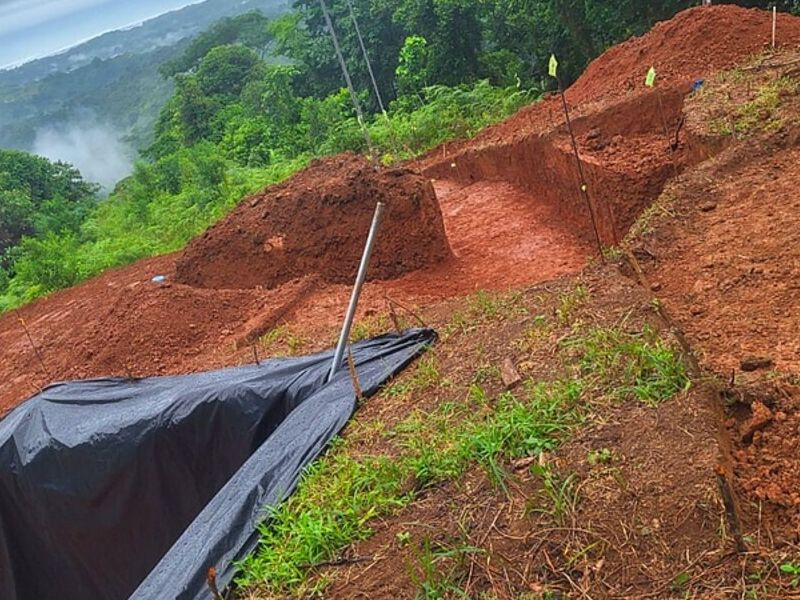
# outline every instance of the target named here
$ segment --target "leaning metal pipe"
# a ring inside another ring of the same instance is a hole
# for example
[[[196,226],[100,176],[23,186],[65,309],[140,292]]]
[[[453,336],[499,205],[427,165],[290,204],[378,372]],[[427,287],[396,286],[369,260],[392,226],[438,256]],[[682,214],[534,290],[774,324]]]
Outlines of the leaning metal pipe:
[[[379,202],[376,207],[373,219],[359,268],[354,288],[352,292],[344,323],[334,355],[333,362],[328,377],[328,382],[332,379],[336,372],[342,364],[356,310],[367,272],[385,207],[385,203]]]

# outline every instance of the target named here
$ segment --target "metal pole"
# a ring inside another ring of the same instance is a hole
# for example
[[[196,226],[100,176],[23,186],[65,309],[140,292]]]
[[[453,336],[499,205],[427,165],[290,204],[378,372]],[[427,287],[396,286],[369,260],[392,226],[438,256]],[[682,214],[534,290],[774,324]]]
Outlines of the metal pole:
[[[366,244],[359,268],[354,288],[349,303],[343,326],[335,352],[333,361],[328,377],[328,382],[332,379],[336,372],[342,364],[344,355],[361,292],[365,279],[379,228],[385,207],[385,203],[379,202],[376,207]]]

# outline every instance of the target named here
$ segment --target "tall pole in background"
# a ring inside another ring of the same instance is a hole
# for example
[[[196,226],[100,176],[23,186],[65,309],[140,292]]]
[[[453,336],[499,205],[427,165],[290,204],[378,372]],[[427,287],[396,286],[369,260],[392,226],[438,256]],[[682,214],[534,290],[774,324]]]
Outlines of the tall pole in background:
[[[371,137],[367,128],[366,123],[360,102],[354,88],[350,74],[348,69],[334,28],[333,23],[324,0],[319,0],[326,24],[331,34],[336,54],[341,68],[357,114],[357,118],[362,130],[367,143],[368,148],[373,161],[376,159]]]

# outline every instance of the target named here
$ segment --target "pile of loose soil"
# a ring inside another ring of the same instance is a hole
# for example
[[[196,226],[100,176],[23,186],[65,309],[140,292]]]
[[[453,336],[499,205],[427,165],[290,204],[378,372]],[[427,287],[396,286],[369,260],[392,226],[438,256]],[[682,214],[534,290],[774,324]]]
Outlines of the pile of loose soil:
[[[602,96],[620,95],[643,90],[646,73],[652,65],[657,70],[659,86],[668,86],[698,79],[720,70],[733,66],[749,56],[769,48],[771,43],[772,15],[767,11],[724,4],[685,10],[669,20],[657,24],[646,34],[613,47],[591,63],[584,73],[569,90],[568,97],[571,102],[578,103],[593,101]],[[777,38],[780,47],[796,46],[800,41],[800,18],[784,13],[778,15]]]
[[[734,451],[734,472],[737,491],[744,501],[741,506],[747,527],[763,546],[797,545],[800,541],[800,493],[797,483],[800,473],[800,458],[797,451],[800,440],[800,388],[790,382],[781,381],[768,384],[761,383],[728,389],[724,395],[732,417],[726,422]]]
[[[368,275],[369,279],[388,279],[447,260],[450,253],[441,213],[433,188],[428,180],[407,169],[375,170],[365,158],[354,154],[345,154],[320,160],[287,181],[246,200],[228,216],[190,244],[176,264],[177,281],[191,286],[222,289],[273,288],[291,279],[317,273],[328,283],[347,283],[354,278],[377,202],[385,202],[386,209]]]

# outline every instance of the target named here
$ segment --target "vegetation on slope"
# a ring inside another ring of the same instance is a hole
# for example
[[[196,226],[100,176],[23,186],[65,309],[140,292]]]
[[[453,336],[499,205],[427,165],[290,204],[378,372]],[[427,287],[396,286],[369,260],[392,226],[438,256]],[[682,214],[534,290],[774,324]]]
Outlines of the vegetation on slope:
[[[327,455],[309,469],[297,492],[276,510],[262,528],[262,542],[256,553],[244,561],[239,583],[252,598],[308,597],[322,592],[330,580],[318,576],[314,566],[337,561],[351,544],[370,536],[377,520],[394,514],[449,481],[458,480],[477,468],[501,491],[513,486],[521,460],[542,479],[544,496],[531,510],[547,512],[558,524],[569,508],[569,480],[558,476],[540,457],[553,454],[574,428],[583,424],[599,405],[633,403],[655,406],[687,388],[689,380],[676,345],[630,315],[620,322],[603,323],[589,307],[591,299],[587,287],[562,284],[563,291],[534,294],[477,294],[465,300],[442,328],[443,342],[419,361],[414,369],[384,389],[379,398],[367,401],[384,407],[380,414],[390,419],[361,417]],[[531,365],[519,365],[525,380],[514,390],[503,390],[496,354],[511,351],[522,356],[549,356],[546,375]],[[427,581],[418,581],[419,597],[467,597],[452,580],[446,594],[425,595]]]

